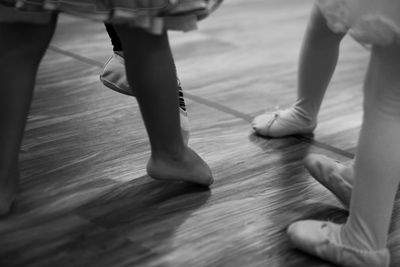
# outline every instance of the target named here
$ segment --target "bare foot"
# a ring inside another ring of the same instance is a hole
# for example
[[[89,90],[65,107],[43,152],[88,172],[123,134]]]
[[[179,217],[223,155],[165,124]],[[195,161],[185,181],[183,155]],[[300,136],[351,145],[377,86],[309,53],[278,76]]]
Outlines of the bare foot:
[[[10,170],[5,170],[0,172],[0,217],[9,213],[12,205],[16,197],[17,191],[18,191],[19,175],[18,167],[14,167]]]
[[[312,176],[320,183],[334,194],[342,203],[346,208],[349,208],[353,184],[354,178],[354,172],[353,163],[346,165],[340,163],[332,159],[322,155],[310,154],[305,158],[304,162],[305,166]]]
[[[175,156],[152,155],[147,165],[147,171],[150,176],[155,179],[162,180],[173,180],[189,182],[198,184],[206,186],[210,186],[214,182],[210,168],[207,164],[198,154],[188,147],[187,146],[182,154],[183,155]]]

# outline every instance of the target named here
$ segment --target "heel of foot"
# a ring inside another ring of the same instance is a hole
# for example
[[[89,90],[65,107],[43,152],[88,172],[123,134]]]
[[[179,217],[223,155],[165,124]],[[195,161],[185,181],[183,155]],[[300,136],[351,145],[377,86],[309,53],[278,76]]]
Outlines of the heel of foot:
[[[19,174],[18,169],[11,174],[12,175],[8,175],[7,174],[6,179],[0,179],[1,180],[0,185],[0,216],[3,216],[8,214],[9,213],[14,202],[15,201],[18,189],[19,179]]]
[[[181,160],[176,160],[176,157],[155,156],[153,155],[150,159],[147,165],[147,171],[150,177],[158,180],[177,181],[183,181],[187,182],[194,183],[205,186],[209,186],[214,182],[213,177],[211,171],[209,167],[194,151],[187,147],[187,150],[183,156],[178,158]]]

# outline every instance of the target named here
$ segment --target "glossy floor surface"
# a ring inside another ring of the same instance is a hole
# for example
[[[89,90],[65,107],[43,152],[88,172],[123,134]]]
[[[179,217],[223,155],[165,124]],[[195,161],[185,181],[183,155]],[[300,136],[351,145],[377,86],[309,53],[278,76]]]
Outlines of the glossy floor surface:
[[[367,50],[348,37],[343,41],[338,66],[322,107],[314,137],[298,136],[280,139],[266,139],[254,135],[249,124],[255,115],[292,104],[296,96],[296,79],[298,56],[312,1],[284,0],[228,0],[217,12],[201,24],[200,30],[188,33],[171,33],[170,38],[179,74],[186,94],[191,126],[190,145],[211,165],[216,183],[208,190],[181,183],[165,183],[152,180],[145,174],[145,165],[149,155],[149,145],[135,99],[108,90],[98,81],[102,66],[111,53],[111,47],[103,25],[67,16],[61,16],[56,34],[40,68],[34,99],[21,152],[21,189],[11,215],[0,220],[0,266],[94,266],[98,267],[141,266],[227,266],[312,267],[333,266],[295,250],[289,243],[284,231],[289,223],[304,218],[327,219],[343,223],[347,213],[331,194],[311,178],[302,165],[302,159],[310,151],[324,154],[342,161],[349,161],[354,154],[361,121],[362,83],[369,54]],[[396,207],[394,214],[390,242],[393,266],[400,265],[399,241],[395,237],[400,216]]]

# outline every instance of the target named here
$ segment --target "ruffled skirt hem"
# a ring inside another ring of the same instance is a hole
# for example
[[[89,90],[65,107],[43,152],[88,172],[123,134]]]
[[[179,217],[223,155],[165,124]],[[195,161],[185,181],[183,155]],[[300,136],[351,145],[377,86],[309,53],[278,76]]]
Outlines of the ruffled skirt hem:
[[[122,0],[106,1],[80,0],[0,0],[0,21],[19,22],[45,23],[49,21],[52,13],[60,12],[92,20],[106,22],[115,24],[122,23],[127,23],[133,26],[143,28],[153,33],[158,34],[166,30],[188,31],[197,29],[197,22],[205,18],[211,13],[221,4],[222,0],[154,0],[156,1],[143,0],[130,1]]]
[[[340,0],[317,0],[317,4],[327,21],[328,25],[332,31],[339,33],[344,33],[348,32],[354,39],[363,44],[367,44],[383,46],[392,45],[400,45],[400,20],[399,16],[393,14],[400,14],[400,1],[396,0],[379,0],[383,6],[386,3],[390,2],[389,6],[378,7],[375,2],[368,10],[368,0],[359,1],[360,6],[354,3],[358,1]],[[397,10],[399,12],[393,12],[393,9]],[[386,11],[390,8],[390,12]]]

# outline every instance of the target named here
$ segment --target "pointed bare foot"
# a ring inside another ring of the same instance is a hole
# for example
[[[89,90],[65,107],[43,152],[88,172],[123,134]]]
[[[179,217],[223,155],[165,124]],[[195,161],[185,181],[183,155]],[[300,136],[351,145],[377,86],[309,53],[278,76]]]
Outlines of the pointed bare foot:
[[[147,171],[150,176],[155,179],[162,180],[169,180],[182,181],[194,183],[206,186],[210,186],[214,182],[210,168],[207,164],[198,154],[188,147],[186,147],[182,155],[174,156],[152,155],[147,165]]]
[[[18,167],[16,167],[11,170],[5,171],[7,170],[2,170],[0,174],[0,216],[2,216],[7,215],[10,211],[12,205],[16,197],[17,191],[18,191],[19,175]]]
[[[325,156],[321,155],[313,154],[309,154],[304,160],[305,166],[312,176],[320,183],[330,191],[340,200],[344,207],[349,208],[353,184],[354,178],[354,171],[353,164],[345,165]]]

